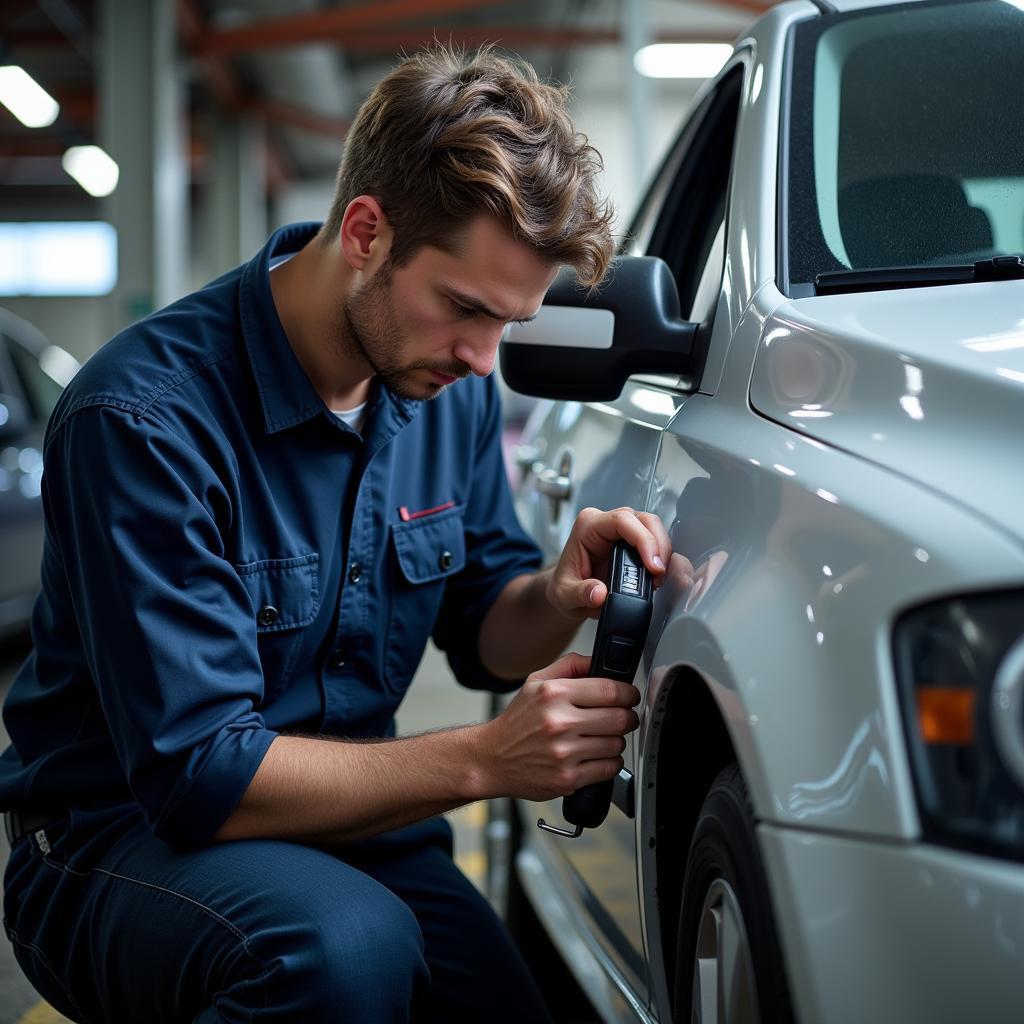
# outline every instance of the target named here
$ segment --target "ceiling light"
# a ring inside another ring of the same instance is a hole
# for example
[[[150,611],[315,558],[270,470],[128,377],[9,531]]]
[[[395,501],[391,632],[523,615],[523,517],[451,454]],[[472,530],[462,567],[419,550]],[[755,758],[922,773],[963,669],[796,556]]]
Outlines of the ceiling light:
[[[0,67],[0,100],[18,120],[28,127],[36,128],[48,126],[55,121],[59,112],[59,105],[32,77],[19,66],[9,65]]]
[[[107,196],[116,188],[119,176],[119,167],[98,145],[71,146],[63,156],[62,164],[66,172],[72,177],[90,194],[97,197]]]
[[[730,44],[696,43],[677,44],[652,44],[637,51],[634,56],[634,66],[639,73],[648,77],[663,78],[702,79],[715,77],[734,51]]]

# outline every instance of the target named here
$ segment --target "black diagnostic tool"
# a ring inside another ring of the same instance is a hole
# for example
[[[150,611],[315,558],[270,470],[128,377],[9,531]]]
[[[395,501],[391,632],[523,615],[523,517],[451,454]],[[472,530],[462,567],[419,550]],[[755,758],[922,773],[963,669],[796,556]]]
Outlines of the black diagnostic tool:
[[[604,677],[632,683],[643,650],[651,618],[653,590],[650,575],[634,548],[621,541],[612,546],[607,596],[599,618],[589,673],[590,677]],[[569,838],[579,838],[584,828],[595,828],[603,823],[609,810],[614,786],[614,778],[586,786],[563,799],[562,810],[564,819],[576,828],[573,832],[547,824],[542,818],[537,821],[540,828]]]

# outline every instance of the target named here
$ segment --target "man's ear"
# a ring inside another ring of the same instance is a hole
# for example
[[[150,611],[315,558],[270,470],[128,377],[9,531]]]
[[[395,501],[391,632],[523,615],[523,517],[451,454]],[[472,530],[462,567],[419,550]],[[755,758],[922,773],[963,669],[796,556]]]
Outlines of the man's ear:
[[[345,258],[353,269],[371,274],[385,261],[390,250],[393,234],[391,226],[379,202],[371,196],[361,195],[350,201],[343,216],[340,232],[340,244]]]

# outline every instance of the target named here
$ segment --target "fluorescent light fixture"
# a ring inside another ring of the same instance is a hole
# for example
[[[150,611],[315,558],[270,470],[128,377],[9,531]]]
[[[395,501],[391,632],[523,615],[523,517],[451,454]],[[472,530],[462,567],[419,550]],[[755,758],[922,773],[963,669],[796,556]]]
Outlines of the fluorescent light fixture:
[[[48,126],[55,121],[59,112],[59,105],[31,76],[20,67],[15,65],[0,66],[0,100],[18,120],[28,127],[36,128]]]
[[[644,76],[658,78],[702,79],[715,77],[734,51],[730,44],[698,43],[683,43],[678,44],[653,44],[642,48],[634,54],[634,65],[637,71]]]
[[[20,222],[0,224],[0,296],[33,295],[106,295],[113,289],[117,279],[117,233],[110,224],[102,222]],[[60,383],[73,368],[59,351],[46,349],[42,358],[44,371]]]
[[[97,145],[71,146],[63,156],[62,163],[64,170],[72,177],[90,194],[97,197],[104,197],[113,192],[117,185],[119,176],[119,168],[115,161]]]

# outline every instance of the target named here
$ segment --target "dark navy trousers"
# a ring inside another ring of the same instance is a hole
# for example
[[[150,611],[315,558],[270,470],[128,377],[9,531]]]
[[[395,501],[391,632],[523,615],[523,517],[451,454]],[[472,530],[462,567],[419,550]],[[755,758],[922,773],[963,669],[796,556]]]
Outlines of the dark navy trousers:
[[[134,807],[87,812],[74,811],[46,831],[43,844],[28,836],[15,844],[5,876],[4,923],[22,969],[43,997],[72,1020],[94,1024],[212,1024],[216,1022],[357,1022],[363,1024],[402,1022],[548,1022],[544,1002],[515,946],[490,906],[452,862],[450,828],[441,818],[332,850],[273,840],[244,840],[181,852],[154,837]]]

